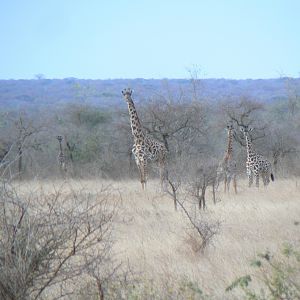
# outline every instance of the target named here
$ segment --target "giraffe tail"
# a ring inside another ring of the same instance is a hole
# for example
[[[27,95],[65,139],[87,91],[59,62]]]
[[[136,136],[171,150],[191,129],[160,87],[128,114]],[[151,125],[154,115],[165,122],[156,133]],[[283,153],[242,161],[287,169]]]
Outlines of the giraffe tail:
[[[270,177],[271,175],[271,180],[274,181],[274,176],[272,172],[271,174]]]

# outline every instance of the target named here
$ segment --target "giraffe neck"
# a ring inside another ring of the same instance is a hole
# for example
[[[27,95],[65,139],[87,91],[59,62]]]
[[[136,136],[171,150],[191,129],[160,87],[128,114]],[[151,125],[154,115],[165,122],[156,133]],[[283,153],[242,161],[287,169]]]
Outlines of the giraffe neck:
[[[226,149],[224,160],[227,161],[231,159],[232,157],[233,149],[232,144],[233,140],[233,136],[232,129],[229,129],[228,132],[228,136],[227,151]]]
[[[130,100],[127,101],[128,105],[128,109],[129,113],[131,126],[132,132],[132,134],[134,138],[135,143],[139,143],[145,139],[145,135],[142,129],[142,127],[133,102],[131,98]]]
[[[248,135],[245,135],[246,140],[247,152],[247,156],[250,157],[256,155],[256,154],[253,148],[252,143]]]
[[[59,140],[60,153],[63,153],[62,144],[61,140],[60,142]]]

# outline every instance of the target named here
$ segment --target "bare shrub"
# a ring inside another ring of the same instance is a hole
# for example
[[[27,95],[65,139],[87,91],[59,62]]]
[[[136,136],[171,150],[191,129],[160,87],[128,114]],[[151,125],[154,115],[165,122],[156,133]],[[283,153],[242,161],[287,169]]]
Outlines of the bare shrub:
[[[207,162],[209,163],[204,163],[202,167],[198,168],[195,175],[190,181],[188,185],[187,191],[198,203],[198,208],[201,209],[205,209],[206,207],[206,195],[207,189],[210,185],[212,188],[213,198],[213,202],[216,203],[215,192],[216,179],[217,171],[216,173],[217,166],[211,162]]]
[[[192,191],[190,185],[189,185],[182,189],[182,182],[179,177],[175,177],[176,179],[168,177],[168,187],[166,191],[168,195],[170,195],[174,202],[175,210],[177,210],[178,205],[182,210],[182,211],[189,223],[187,237],[186,241],[190,244],[194,252],[203,252],[206,247],[210,244],[214,236],[219,232],[220,226],[220,221],[213,221],[209,219],[207,214],[202,213],[198,210],[195,210],[194,205],[190,205],[190,208],[186,208],[189,207],[184,203],[193,203],[193,198],[191,202],[190,200],[191,194],[193,197],[194,187],[196,187],[197,195],[200,200],[204,199],[203,205],[205,205],[205,195],[206,185],[202,188],[201,184],[199,183],[194,186],[192,185]],[[199,194],[201,187],[204,193]],[[208,180],[203,182],[208,183]]]
[[[167,182],[167,186],[165,190],[168,195],[173,199],[174,205],[174,209],[177,210],[177,205],[178,199],[177,201],[179,189],[181,185],[181,181],[180,177],[177,177],[176,180],[173,176],[173,179],[169,179],[171,178],[168,175]]]
[[[189,222],[189,227],[187,233],[188,238],[185,240],[190,244],[193,251],[196,252],[203,252],[206,247],[211,243],[215,235],[219,233],[221,222],[217,221],[210,220],[207,216],[202,213],[198,211],[189,212],[184,205],[180,202],[178,202]]]
[[[122,262],[120,262],[116,259],[115,259],[113,254],[112,243],[106,243],[106,248],[99,251],[97,257],[99,258],[93,261],[95,254],[91,252],[90,257],[91,263],[87,265],[87,269],[86,271],[89,277],[88,284],[91,284],[93,292],[91,294],[101,300],[106,299],[116,287],[128,284],[132,281],[133,274],[128,266],[123,266]]]
[[[72,293],[67,287],[67,283],[72,280],[78,279],[86,273],[88,267],[96,261],[101,263],[107,256],[107,249],[111,240],[112,222],[116,212],[116,206],[112,203],[108,203],[109,189],[104,188],[95,195],[83,191],[64,194],[62,189],[57,190],[50,194],[36,193],[28,197],[19,196],[11,185],[2,183],[0,187],[0,277],[0,298],[13,300],[18,299],[37,299],[50,292],[53,299]]]

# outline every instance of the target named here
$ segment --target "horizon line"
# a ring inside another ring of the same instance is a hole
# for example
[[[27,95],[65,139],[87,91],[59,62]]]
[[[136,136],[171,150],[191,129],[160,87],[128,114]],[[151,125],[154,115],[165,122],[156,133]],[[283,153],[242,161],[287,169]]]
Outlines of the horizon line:
[[[8,79],[0,78],[0,81],[9,81],[34,80],[38,81],[49,80],[71,80],[69,79],[78,80],[84,80],[95,81],[100,80],[104,81],[115,80],[165,80],[231,80],[235,81],[252,80],[266,80],[285,79],[300,79],[300,77],[288,76],[273,77],[265,78],[238,78],[240,79],[234,78],[217,77],[203,78],[191,78],[193,77],[187,78],[170,78],[166,77],[156,78],[145,78],[141,77],[129,78],[117,78],[119,77],[113,78],[82,78],[70,76],[71,77],[57,78],[25,78],[10,78]]]

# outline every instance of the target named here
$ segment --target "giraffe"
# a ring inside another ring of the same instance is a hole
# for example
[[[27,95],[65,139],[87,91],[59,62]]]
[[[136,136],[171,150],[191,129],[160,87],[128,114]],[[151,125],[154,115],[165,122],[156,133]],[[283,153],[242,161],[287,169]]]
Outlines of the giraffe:
[[[253,147],[251,139],[249,132],[253,130],[253,128],[248,128],[248,126],[241,126],[240,129],[243,133],[246,140],[247,154],[246,168],[249,181],[249,187],[251,187],[253,182],[253,177],[255,177],[256,183],[256,187],[259,187],[259,175],[261,175],[264,185],[264,187],[268,185],[270,181],[269,177],[271,177],[271,180],[274,181],[274,176],[272,172],[271,165],[271,163],[261,155],[257,154]]]
[[[67,170],[66,159],[63,151],[62,144],[63,137],[59,135],[58,137],[57,135],[57,139],[59,143],[59,148],[60,148],[58,156],[58,161],[59,167],[61,172],[67,172]]]
[[[224,157],[223,158],[220,162],[218,166],[217,173],[216,188],[218,188],[221,177],[225,176],[224,177],[224,192],[228,191],[229,193],[230,183],[232,179],[233,181],[233,186],[236,194],[237,193],[236,176],[236,162],[232,159],[233,153],[233,126],[234,125],[231,124],[227,125],[227,146]]]
[[[160,182],[162,188],[164,178],[166,175],[166,170],[165,170],[167,151],[166,147],[161,143],[157,141],[150,137],[144,132],[137,113],[132,97],[132,90],[129,88],[122,90],[123,97],[127,103],[130,119],[131,127],[134,143],[132,150],[140,175],[140,179],[142,186],[143,191],[146,187],[147,177],[147,170],[148,160],[154,161],[158,163],[160,171]]]

